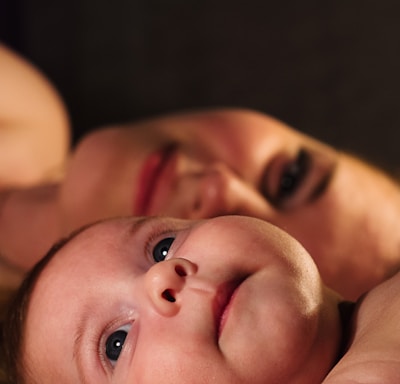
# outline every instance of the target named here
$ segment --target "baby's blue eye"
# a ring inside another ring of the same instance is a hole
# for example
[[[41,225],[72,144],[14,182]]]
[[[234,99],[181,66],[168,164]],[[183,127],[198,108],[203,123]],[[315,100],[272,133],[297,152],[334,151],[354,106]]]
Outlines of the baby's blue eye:
[[[128,333],[125,329],[120,329],[114,332],[107,338],[105,348],[106,346],[106,355],[113,365],[115,364],[118,359],[120,355],[126,338]]]
[[[153,250],[153,258],[155,262],[159,262],[164,261],[168,254],[170,248],[175,238],[171,237],[169,237],[162,240],[156,244]]]

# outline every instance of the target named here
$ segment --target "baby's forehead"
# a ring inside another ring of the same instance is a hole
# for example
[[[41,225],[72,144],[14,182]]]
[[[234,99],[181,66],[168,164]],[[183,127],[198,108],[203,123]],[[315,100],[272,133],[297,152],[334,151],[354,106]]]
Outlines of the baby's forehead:
[[[67,307],[73,312],[79,309],[80,304],[85,298],[102,296],[98,293],[107,289],[107,279],[112,279],[116,272],[126,269],[127,258],[118,256],[114,252],[115,247],[121,246],[126,247],[124,236],[129,235],[134,227],[142,220],[139,219],[118,219],[94,224],[80,229],[64,240],[57,244],[44,260],[42,269],[33,283],[29,301],[29,329],[34,324],[38,328],[45,317],[48,321],[55,313],[65,311]]]
[[[93,268],[99,261],[97,256],[96,249],[101,249],[105,238],[116,225],[112,225],[107,221],[102,221],[82,227],[72,233],[67,237],[56,243],[42,260],[40,266],[41,269],[33,285],[31,296],[31,308],[46,301],[56,303],[61,300],[66,293],[73,294],[78,294],[80,286],[82,286],[85,281],[90,284],[89,279],[97,277],[91,273]]]
[[[149,218],[145,217],[119,217],[121,218],[106,219],[82,226],[57,242],[49,251],[42,260],[42,274],[61,264],[67,265],[78,260],[81,262],[86,260],[89,264],[96,261],[95,249],[106,249],[111,247],[116,248],[118,244],[123,244],[125,239],[133,233]]]

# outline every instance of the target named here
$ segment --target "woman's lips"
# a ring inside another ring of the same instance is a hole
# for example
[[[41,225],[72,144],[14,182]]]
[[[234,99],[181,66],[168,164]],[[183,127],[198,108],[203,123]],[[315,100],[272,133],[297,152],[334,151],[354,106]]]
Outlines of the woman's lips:
[[[175,161],[172,160],[176,157],[176,146],[170,145],[150,155],[145,162],[139,175],[138,181],[138,192],[136,197],[134,200],[133,214],[141,216],[148,214],[153,201],[156,196],[166,192],[166,186],[169,185],[171,174],[174,170]]]
[[[218,341],[228,318],[230,309],[237,291],[242,281],[238,282],[229,283],[224,285],[219,288],[214,302],[214,312],[216,328],[216,336]]]

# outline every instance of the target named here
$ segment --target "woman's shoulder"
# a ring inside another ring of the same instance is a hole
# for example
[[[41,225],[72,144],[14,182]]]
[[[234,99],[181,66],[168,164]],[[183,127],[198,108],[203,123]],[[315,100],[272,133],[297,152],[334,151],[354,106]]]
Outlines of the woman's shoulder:
[[[346,352],[322,384],[349,384],[378,383],[382,384],[400,382],[400,272],[364,295],[359,301],[352,320],[350,343]]]
[[[30,62],[0,43],[0,183],[0,188],[33,184],[58,174],[66,158],[69,149],[70,133],[69,120],[66,107],[53,84]]]
[[[345,364],[340,367],[336,365],[322,383],[323,384],[369,384],[373,383],[386,384],[400,383],[400,370],[397,362],[383,361],[375,361],[362,361]]]

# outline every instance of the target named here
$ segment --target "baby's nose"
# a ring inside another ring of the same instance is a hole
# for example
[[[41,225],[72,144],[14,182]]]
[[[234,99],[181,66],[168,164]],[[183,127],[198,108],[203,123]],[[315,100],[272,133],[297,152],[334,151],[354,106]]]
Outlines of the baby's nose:
[[[168,316],[172,316],[179,312],[181,304],[180,295],[185,286],[186,282],[188,276],[195,274],[197,270],[197,266],[187,259],[176,258],[160,262],[151,267],[147,272],[145,278],[145,282],[146,290],[155,308],[161,315]]]

